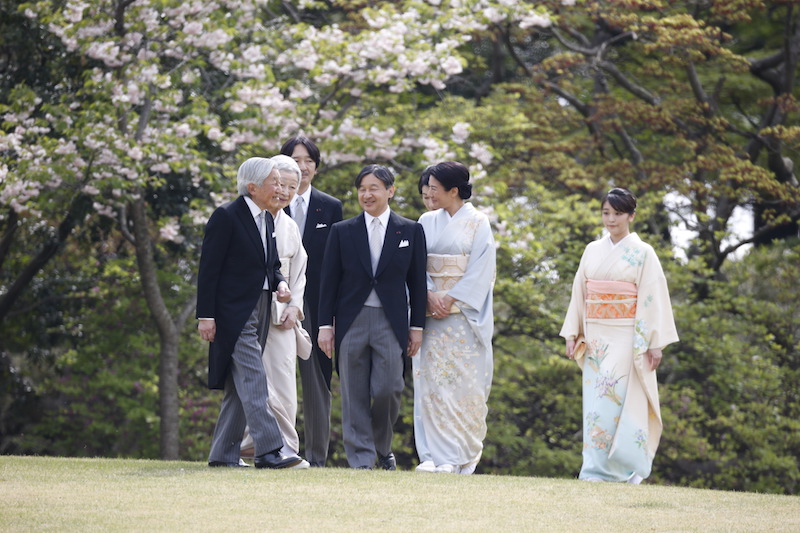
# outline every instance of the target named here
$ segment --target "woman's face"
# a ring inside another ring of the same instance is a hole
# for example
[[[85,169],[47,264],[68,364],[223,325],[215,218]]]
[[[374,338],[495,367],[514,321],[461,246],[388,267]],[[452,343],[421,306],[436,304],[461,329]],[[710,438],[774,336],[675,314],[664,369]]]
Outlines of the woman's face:
[[[283,186],[282,204],[280,209],[282,209],[289,205],[297,193],[299,183],[297,174],[293,171],[280,169],[281,182]]]
[[[429,212],[436,209],[433,205],[430,195],[429,189],[430,189],[429,185],[423,185],[421,194],[423,203],[425,207]]]
[[[431,209],[437,209],[442,208],[447,210],[457,204],[459,199],[457,186],[447,191],[444,187],[434,176],[430,176],[428,193],[430,199]]]
[[[629,226],[636,214],[624,213],[615,210],[607,200],[602,206],[602,218],[604,226],[608,231],[611,237],[613,242],[617,242],[629,234]]]

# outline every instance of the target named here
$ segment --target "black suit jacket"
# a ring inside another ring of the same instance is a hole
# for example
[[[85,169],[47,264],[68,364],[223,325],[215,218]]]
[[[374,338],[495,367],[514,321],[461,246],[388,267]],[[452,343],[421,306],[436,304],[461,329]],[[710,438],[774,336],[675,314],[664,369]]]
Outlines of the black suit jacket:
[[[233,350],[246,321],[255,308],[262,293],[265,275],[269,281],[270,290],[275,291],[279,282],[285,280],[280,272],[280,262],[274,238],[274,223],[271,216],[266,216],[267,253],[266,257],[256,223],[243,196],[221,206],[214,211],[206,226],[199,265],[196,318],[214,318],[216,323],[215,341],[209,345],[209,367],[208,386],[212,389],[222,389],[228,374]]]
[[[318,328],[318,316],[320,292],[320,281],[327,240],[332,226],[343,219],[342,202],[334,197],[318,190],[312,186],[303,234],[303,244],[308,256],[306,275],[305,299],[310,326],[309,331],[314,347],[313,353],[317,357],[329,387],[332,374],[332,361],[320,351],[317,344]],[[284,211],[291,216],[289,206]]]
[[[377,293],[387,317],[403,351],[407,348],[409,326],[424,327],[427,301],[426,274],[426,242],[422,226],[416,222],[402,217],[392,212],[388,222],[381,257],[373,277],[364,213],[333,225],[326,249],[321,281],[319,324],[333,326],[335,318],[335,336],[337,352],[342,339],[349,329],[373,288]]]

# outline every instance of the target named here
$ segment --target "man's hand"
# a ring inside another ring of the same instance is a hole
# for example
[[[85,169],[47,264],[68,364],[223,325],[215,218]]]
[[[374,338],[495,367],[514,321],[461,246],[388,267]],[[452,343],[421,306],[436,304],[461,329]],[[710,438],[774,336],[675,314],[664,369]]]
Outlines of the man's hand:
[[[415,356],[420,348],[422,340],[423,330],[411,329],[410,328],[409,333],[407,351],[408,356],[411,357]]]
[[[295,325],[298,321],[297,318],[300,311],[299,307],[293,306],[288,306],[281,315],[280,320],[281,324],[277,325],[278,329],[287,330],[293,329]]]
[[[276,293],[277,295],[277,300],[282,303],[288,303],[291,299],[292,295],[287,283],[283,281],[279,283]]]
[[[215,337],[216,327],[214,319],[206,319],[198,321],[198,330],[202,339],[209,342],[213,342]]]
[[[332,358],[335,342],[335,333],[333,328],[320,328],[317,341],[320,348],[323,352],[329,359]]]

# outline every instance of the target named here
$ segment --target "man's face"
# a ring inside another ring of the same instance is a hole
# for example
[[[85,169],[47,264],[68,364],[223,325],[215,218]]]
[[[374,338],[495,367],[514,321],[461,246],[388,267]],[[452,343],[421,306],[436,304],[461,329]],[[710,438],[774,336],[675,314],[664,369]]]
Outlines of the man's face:
[[[389,200],[393,197],[395,190],[394,186],[386,187],[384,183],[373,174],[368,174],[362,178],[358,191],[359,203],[364,210],[373,217],[377,217],[383,213],[388,207]]]
[[[317,171],[317,165],[310,155],[306,147],[301,144],[297,144],[294,148],[291,156],[297,163],[301,171],[301,178],[300,185],[298,189],[298,194],[303,194],[309,187]]]
[[[274,215],[281,206],[282,197],[286,197],[286,191],[283,187],[278,169],[274,169],[262,183],[260,187],[252,183],[248,184],[248,191],[253,202],[262,210],[268,210]]]

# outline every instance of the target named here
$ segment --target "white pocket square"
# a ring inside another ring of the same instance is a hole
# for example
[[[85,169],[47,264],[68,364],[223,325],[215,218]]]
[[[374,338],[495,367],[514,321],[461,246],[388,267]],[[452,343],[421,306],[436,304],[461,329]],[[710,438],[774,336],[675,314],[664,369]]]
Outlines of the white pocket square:
[[[276,236],[275,232],[272,233],[272,238],[275,238]]]
[[[401,240],[398,247],[401,248],[408,247],[409,245],[409,241],[407,240]]]
[[[319,223],[316,225],[316,229],[324,228],[327,227],[327,224],[323,223]]]

